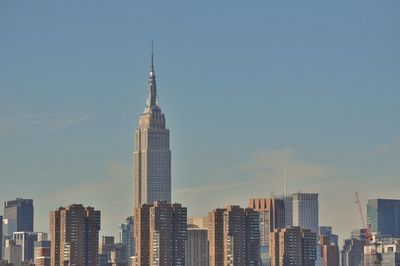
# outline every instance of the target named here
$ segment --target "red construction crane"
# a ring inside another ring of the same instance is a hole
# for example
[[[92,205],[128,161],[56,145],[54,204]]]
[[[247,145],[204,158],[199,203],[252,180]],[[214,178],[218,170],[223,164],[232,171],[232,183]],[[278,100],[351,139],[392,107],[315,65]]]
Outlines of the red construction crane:
[[[366,223],[362,208],[361,203],[359,199],[359,197],[358,192],[355,192],[355,195],[356,199],[355,204],[357,205],[361,219],[362,223],[363,229],[365,229],[365,245],[368,246],[370,245],[371,237],[372,239],[371,229],[370,225]]]

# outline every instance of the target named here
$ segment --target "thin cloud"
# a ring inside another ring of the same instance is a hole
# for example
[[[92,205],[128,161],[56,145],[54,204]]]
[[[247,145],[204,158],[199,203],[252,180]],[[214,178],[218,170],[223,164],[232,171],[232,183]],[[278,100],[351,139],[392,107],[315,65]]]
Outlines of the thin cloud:
[[[270,194],[282,194],[284,189],[283,175],[284,171],[285,157],[287,162],[288,178],[290,192],[304,191],[311,187],[306,185],[315,183],[322,184],[337,172],[333,166],[318,164],[301,160],[295,151],[287,149],[280,149],[278,150],[267,150],[255,152],[249,155],[247,159],[239,163],[235,163],[228,167],[223,166],[220,168],[201,174],[208,177],[200,185],[180,188],[175,190],[173,194],[177,201],[187,206],[190,214],[203,215],[214,208],[219,207],[223,207],[232,204],[239,204],[245,207],[249,198],[256,197],[264,197]]]
[[[58,129],[72,126],[78,124],[91,118],[92,116],[88,114],[83,114],[77,116],[67,117],[63,120],[59,121],[59,123],[51,129]]]
[[[0,115],[0,133],[5,134],[9,134],[14,133],[41,130],[50,130],[59,129],[63,128],[70,127],[83,122],[91,118],[92,115],[84,113],[60,113],[38,112],[28,113],[14,113],[4,114]]]

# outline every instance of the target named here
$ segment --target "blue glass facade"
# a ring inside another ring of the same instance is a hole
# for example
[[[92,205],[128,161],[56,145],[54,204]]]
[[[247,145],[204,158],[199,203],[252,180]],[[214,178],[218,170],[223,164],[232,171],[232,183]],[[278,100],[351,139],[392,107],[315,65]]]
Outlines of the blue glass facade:
[[[34,216],[33,199],[27,199],[17,198],[16,200],[6,201],[4,204],[4,213],[3,235],[7,236],[11,238],[14,232],[18,231],[19,232],[23,231],[28,232],[33,232],[34,226]]]
[[[369,199],[367,207],[367,220],[368,224],[371,224],[371,228],[372,232],[378,232],[381,237],[388,238],[400,238],[400,200],[384,199]]]

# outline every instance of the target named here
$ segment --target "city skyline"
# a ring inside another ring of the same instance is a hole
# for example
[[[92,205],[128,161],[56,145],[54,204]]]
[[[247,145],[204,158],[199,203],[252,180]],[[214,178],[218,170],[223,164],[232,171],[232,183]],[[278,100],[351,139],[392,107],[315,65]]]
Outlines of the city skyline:
[[[2,96],[0,100],[1,172],[0,198],[2,202],[19,197],[35,199],[35,231],[48,231],[48,211],[76,202],[92,206],[102,211],[102,235],[115,234],[119,224],[132,214],[132,163],[133,135],[146,93],[146,77],[150,40],[155,38],[160,96],[171,133],[172,167],[172,202],[179,202],[186,206],[190,215],[205,215],[209,210],[234,204],[246,207],[247,199],[284,193],[283,173],[285,157],[288,162],[288,187],[290,192],[319,192],[320,224],[332,226],[342,239],[347,237],[352,229],[362,227],[354,200],[354,191],[360,192],[364,212],[369,198],[398,198],[400,145],[399,108],[398,104],[400,79],[396,74],[399,68],[399,38],[395,33],[400,5],[392,1],[385,5],[366,1],[361,4],[350,3],[350,9],[345,11],[329,3],[326,8],[311,1],[319,12],[314,13],[297,3],[288,9],[277,3],[262,4],[261,8],[216,5],[216,10],[205,13],[208,8],[197,4],[176,5],[128,4],[109,6],[103,2],[92,10],[92,20],[87,20],[86,14],[92,7],[87,4],[75,5],[49,4],[47,9],[39,4],[27,3],[23,8],[11,3],[1,3],[2,10],[0,33],[6,41],[0,46],[0,70],[4,75],[0,84]],[[167,19],[171,14],[180,15],[179,24]],[[145,20],[150,10],[159,15],[152,20]],[[339,211],[348,218],[347,225],[336,215]],[[140,29],[136,24],[145,22],[148,28]],[[239,17],[248,18],[242,24],[235,19]],[[67,14],[74,14],[77,20],[72,20]],[[104,22],[104,15],[109,15],[110,21]]]

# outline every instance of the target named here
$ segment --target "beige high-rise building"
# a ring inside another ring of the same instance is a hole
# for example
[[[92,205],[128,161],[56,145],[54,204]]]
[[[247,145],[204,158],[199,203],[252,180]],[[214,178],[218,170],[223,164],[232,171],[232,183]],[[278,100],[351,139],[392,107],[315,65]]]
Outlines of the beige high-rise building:
[[[209,245],[209,254],[210,258],[209,265],[214,266],[237,265],[244,266],[259,265],[260,261],[259,230],[259,213],[250,208],[243,209],[238,206],[229,206],[224,209],[215,209],[209,213],[209,225],[208,229]]]
[[[263,266],[268,265],[270,260],[269,255],[269,235],[274,229],[281,228],[285,227],[285,208],[283,199],[273,198],[254,198],[249,200],[249,207],[255,210],[259,213],[260,217],[259,223],[260,237],[260,251],[262,263]]]
[[[281,229],[275,229],[270,235],[270,250],[271,266],[285,266],[289,265],[300,266],[315,266],[317,253],[316,248],[316,239],[317,235],[309,230],[307,229],[302,229],[299,227],[292,226]]]
[[[91,207],[86,208],[79,204],[75,204],[65,207],[62,207],[58,209],[50,212],[50,224],[51,246],[51,266],[97,266],[99,263],[98,252],[98,248],[100,224],[100,212]]]
[[[135,242],[135,263],[139,266],[155,265],[162,266],[176,266],[185,265],[185,243],[187,236],[187,209],[178,203],[172,204],[157,201],[152,204],[144,204],[134,210],[134,222],[135,226],[134,230]]]
[[[171,155],[169,137],[169,131],[166,127],[165,117],[159,106],[156,87],[156,77],[153,62],[153,54],[152,52],[150,73],[148,80],[148,91],[146,107],[139,120],[139,126],[135,132],[134,163],[134,208],[138,208],[143,204],[151,204],[155,201],[162,201],[171,202]]]
[[[208,234],[208,230],[199,228],[187,228],[187,239],[185,245],[185,266],[209,266],[209,253]]]

